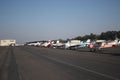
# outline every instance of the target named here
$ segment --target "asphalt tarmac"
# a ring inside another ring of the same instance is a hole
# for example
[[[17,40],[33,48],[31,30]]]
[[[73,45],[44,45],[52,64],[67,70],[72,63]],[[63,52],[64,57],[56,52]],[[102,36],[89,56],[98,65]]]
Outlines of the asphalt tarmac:
[[[49,48],[45,48],[26,46],[22,46],[20,47],[0,47],[0,80],[120,80],[120,57],[119,52],[120,48],[111,48],[109,52],[107,51],[109,53],[96,53],[90,52],[83,50],[76,50],[78,51],[70,50],[57,49]]]

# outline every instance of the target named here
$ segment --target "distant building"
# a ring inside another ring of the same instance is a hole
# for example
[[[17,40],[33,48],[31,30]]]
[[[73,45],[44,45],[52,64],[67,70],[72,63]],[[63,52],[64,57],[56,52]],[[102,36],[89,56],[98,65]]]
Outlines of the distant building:
[[[15,46],[16,44],[16,40],[0,40],[0,46]]]

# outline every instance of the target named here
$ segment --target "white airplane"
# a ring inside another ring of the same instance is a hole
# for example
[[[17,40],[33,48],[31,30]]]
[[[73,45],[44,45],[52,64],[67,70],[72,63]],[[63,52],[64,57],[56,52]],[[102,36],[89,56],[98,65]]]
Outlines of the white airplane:
[[[101,48],[114,47],[119,45],[119,41],[120,41],[117,37],[114,41],[108,41],[107,43],[107,41],[103,43],[102,44],[100,47]]]
[[[107,48],[112,47],[120,46],[119,42],[120,44],[120,39],[116,38],[114,41],[110,41],[108,42],[105,40],[98,40],[94,43],[91,43],[90,46],[90,51],[96,51],[98,49],[99,50],[103,48]]]
[[[55,41],[52,41],[53,48],[59,48],[64,46],[63,42],[62,44],[58,39],[55,43]]]
[[[32,42],[26,45],[33,46],[40,46],[42,44],[39,42]]]
[[[43,42],[41,45],[41,47],[49,47],[47,46],[51,45],[51,41],[49,40],[50,41]]]
[[[71,40],[66,43],[65,44],[65,49],[74,49],[79,46],[81,41],[79,40]]]

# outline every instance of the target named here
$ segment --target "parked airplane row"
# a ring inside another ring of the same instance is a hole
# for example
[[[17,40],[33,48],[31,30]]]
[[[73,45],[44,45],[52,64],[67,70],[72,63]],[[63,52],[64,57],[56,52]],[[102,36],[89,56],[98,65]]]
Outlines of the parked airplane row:
[[[55,41],[50,41],[52,40],[47,41],[33,42],[27,44],[27,45],[32,46],[47,47],[52,48],[56,48],[71,49],[75,49],[73,50],[83,48],[88,48],[91,50],[89,51],[94,51],[99,50],[103,48],[113,47],[118,46],[120,46],[120,39],[117,38],[113,41],[100,40],[92,41],[89,39],[86,41],[85,42],[80,40],[70,40],[65,43],[61,43],[59,40]]]

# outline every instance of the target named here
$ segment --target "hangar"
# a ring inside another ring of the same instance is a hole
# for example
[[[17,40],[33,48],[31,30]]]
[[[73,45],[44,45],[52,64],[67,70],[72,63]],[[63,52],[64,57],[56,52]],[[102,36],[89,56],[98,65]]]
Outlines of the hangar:
[[[16,44],[16,40],[11,40],[13,39],[9,40],[0,40],[0,46],[15,46]]]

